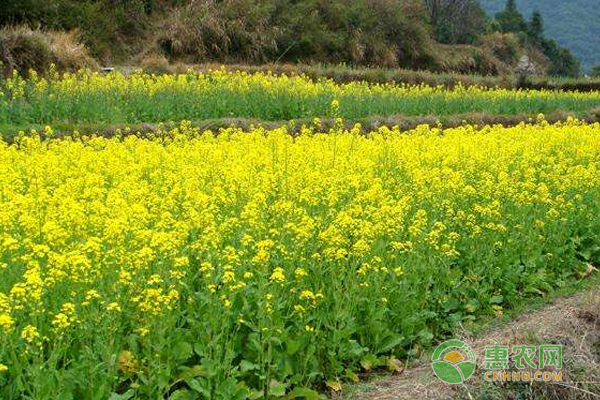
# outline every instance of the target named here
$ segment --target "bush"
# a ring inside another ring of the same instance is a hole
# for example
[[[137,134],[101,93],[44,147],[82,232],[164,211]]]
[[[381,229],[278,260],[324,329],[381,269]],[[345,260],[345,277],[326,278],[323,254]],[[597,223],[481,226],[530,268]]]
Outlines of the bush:
[[[75,37],[75,32],[66,32],[44,31],[39,29],[33,30],[24,26],[8,27],[0,29],[0,61],[3,65],[2,72],[4,76],[10,75],[14,69],[25,76],[30,69],[40,72],[48,71],[52,63],[61,71],[74,71],[83,68],[97,68],[98,64],[88,53],[84,45],[78,42]]]
[[[94,57],[107,61],[111,59],[123,59],[143,49],[146,43],[145,36],[151,26],[151,21],[147,15],[155,0],[51,0],[3,0],[3,4],[0,8],[0,25],[13,24],[22,24],[32,26],[39,26],[46,30],[79,30],[81,41],[91,50]]]
[[[218,3],[208,0],[203,0],[174,8],[166,21],[157,31],[161,32],[156,39],[157,46],[168,58],[194,62],[203,62],[208,60],[258,63],[267,61],[314,62],[346,62],[356,65],[376,65],[390,67],[426,67],[433,63],[429,35],[423,20],[424,12],[419,3],[412,0],[397,1],[389,0],[358,0],[349,4],[341,0],[324,1],[310,0],[299,2],[288,0],[226,0]]]
[[[209,0],[190,3],[174,10],[159,29],[161,33],[157,40],[158,47],[166,56],[172,59],[180,59],[190,62],[200,62],[208,60],[230,61],[234,59],[241,61],[262,61],[266,59],[268,53],[275,53],[274,29],[269,23],[269,5],[263,5],[251,0],[226,0],[217,4]]]
[[[74,71],[85,68],[97,69],[99,66],[95,59],[90,56],[85,45],[77,41],[76,35],[76,31],[66,32],[60,32],[53,31],[44,33],[48,39],[53,58],[54,64],[62,71]]]
[[[502,62],[509,65],[513,65],[517,63],[521,54],[522,50],[520,43],[516,35],[512,33],[502,34],[504,33],[497,32],[480,37],[480,45],[487,51],[495,55]]]
[[[146,72],[152,74],[158,74],[173,73],[173,68],[169,64],[169,62],[165,56],[158,54],[149,54],[142,58],[139,63],[140,67]]]
[[[3,75],[10,75],[14,69],[20,72],[18,73],[24,74],[31,69],[39,70],[42,69],[47,70],[52,62],[52,51],[46,37],[39,31],[33,31],[24,27],[16,27],[14,28],[5,28],[0,31],[0,59],[3,65]]]

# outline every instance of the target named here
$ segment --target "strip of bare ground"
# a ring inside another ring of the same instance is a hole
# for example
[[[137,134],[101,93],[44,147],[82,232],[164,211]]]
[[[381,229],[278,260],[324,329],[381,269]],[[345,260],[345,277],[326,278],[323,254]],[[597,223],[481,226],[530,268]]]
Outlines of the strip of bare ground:
[[[383,116],[376,116],[360,119],[352,119],[344,120],[344,127],[348,129],[353,128],[357,123],[361,125],[361,132],[366,133],[375,131],[381,127],[398,127],[403,131],[410,130],[420,125],[439,126],[446,128],[453,128],[468,124],[480,126],[500,124],[507,127],[515,126],[521,123],[530,123],[535,122],[536,116],[526,115],[492,115],[481,113],[468,113],[444,117],[430,116],[405,116],[401,115]],[[162,123],[114,124],[108,125],[93,123],[65,123],[58,122],[50,124],[54,131],[55,137],[70,135],[75,131],[83,135],[93,135],[108,137],[113,137],[118,132],[122,135],[146,136],[160,130],[165,131],[176,127],[180,124],[176,122]],[[222,128],[237,127],[247,131],[252,127],[262,127],[270,129],[286,126],[291,134],[297,134],[303,125],[312,126],[314,118],[303,118],[290,121],[268,121],[252,118],[222,118],[198,121],[192,121],[193,125],[203,130],[210,130],[216,133]],[[588,123],[600,122],[600,109],[594,109],[579,115],[564,111],[558,111],[545,115],[545,120],[550,123],[564,121],[569,117],[573,117]],[[6,142],[12,142],[13,138],[18,135],[20,131],[28,132],[33,129],[39,132],[43,132],[44,124],[28,124],[30,125],[0,127],[0,134]],[[321,131],[326,132],[335,126],[335,119],[324,117],[321,121]]]

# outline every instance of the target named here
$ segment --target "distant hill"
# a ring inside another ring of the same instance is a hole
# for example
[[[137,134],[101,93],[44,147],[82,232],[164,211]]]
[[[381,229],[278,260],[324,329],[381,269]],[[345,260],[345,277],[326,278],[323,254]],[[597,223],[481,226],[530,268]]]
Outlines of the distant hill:
[[[580,60],[584,71],[588,71],[593,65],[600,65],[600,0],[516,0],[519,9],[528,20],[534,10],[539,10],[544,18],[547,36],[553,38],[561,45],[570,49]],[[504,8],[506,0],[480,0],[483,7],[492,16]]]

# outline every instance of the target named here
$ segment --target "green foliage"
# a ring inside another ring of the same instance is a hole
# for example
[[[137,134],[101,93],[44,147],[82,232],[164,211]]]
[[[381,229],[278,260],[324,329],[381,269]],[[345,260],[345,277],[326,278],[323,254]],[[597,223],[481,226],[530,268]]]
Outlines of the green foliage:
[[[531,21],[527,25],[527,29],[526,31],[530,39],[531,40],[538,45],[542,43],[544,39],[544,24],[542,16],[540,12],[536,10],[532,13]]]
[[[507,0],[506,6],[504,10],[496,14],[495,18],[497,25],[498,29],[502,32],[507,33],[516,33],[521,32],[526,30],[526,24],[522,14],[518,11],[514,0]]]
[[[441,43],[452,44],[471,44],[476,42],[478,36],[485,32],[488,24],[487,16],[477,0],[425,0],[424,3],[429,15],[429,19],[434,31],[434,38]]]
[[[299,138],[288,137],[285,130],[244,132],[233,129],[216,136],[196,131],[185,122],[171,132],[162,132],[154,140],[69,137],[64,140],[41,141],[38,135],[22,136],[15,145],[2,147],[2,158],[7,160],[4,203],[12,218],[5,218],[0,291],[11,296],[15,326],[3,333],[0,360],[6,367],[0,377],[0,397],[4,400],[30,399],[164,400],[322,399],[323,383],[333,389],[341,382],[356,381],[359,374],[398,367],[394,357],[407,357],[460,329],[577,281],[587,262],[600,262],[600,183],[596,173],[598,128],[572,121],[553,127],[540,120],[538,126],[524,125],[514,129],[465,127],[450,131],[422,128],[405,134],[383,130],[366,138],[353,132],[311,130]],[[53,328],[56,312],[72,301],[72,324],[60,329]],[[40,342],[26,343],[23,326],[31,322],[40,331]],[[167,304],[146,294],[176,290],[177,296]],[[108,309],[114,299],[122,310]],[[44,245],[28,240],[35,234]],[[280,267],[286,276],[273,278]],[[46,232],[39,236],[38,221]]]
[[[575,77],[579,75],[580,67],[580,63],[572,54],[568,49],[559,46],[554,40],[550,39],[551,40],[546,40],[542,43],[542,47],[546,56],[548,57],[552,64],[550,70],[547,72],[551,75]]]
[[[551,75],[562,76],[570,76],[575,77],[579,75],[580,66],[577,60],[568,49],[560,46],[553,39],[546,39],[544,32],[544,23],[541,13],[536,10],[532,14],[531,21],[526,22],[522,15],[517,8],[515,0],[508,0],[504,10],[496,14],[494,26],[502,32],[508,32],[517,34],[520,39],[521,44],[526,47],[531,46],[542,51],[551,63],[551,65],[547,72]]]
[[[383,66],[428,67],[434,63],[429,43],[430,39],[423,9],[418,0],[359,0],[349,3],[342,0],[323,1],[267,0],[179,1],[139,0],[129,1],[107,0],[59,0],[50,3],[44,0],[27,0],[23,5],[20,1],[9,0],[9,4],[0,13],[0,25],[8,23],[28,23],[54,29],[78,29],[84,43],[92,49],[95,56],[105,60],[128,56],[132,52],[144,52],[149,48],[161,51],[170,58],[196,62],[210,60],[248,62],[263,62],[268,60],[349,62],[364,65],[375,64]]]
[[[64,30],[70,30],[77,29],[84,43],[88,46],[95,57],[102,59],[107,59],[114,55],[121,56],[131,51],[133,43],[140,41],[150,23],[148,16],[146,12],[153,2],[146,0],[55,0],[51,1],[39,0],[5,0],[9,3],[0,12],[0,25],[13,24],[27,24],[34,27],[40,26],[45,29]]]
[[[516,0],[516,4],[521,12],[525,15],[531,15],[535,10],[539,10],[545,21],[547,36],[553,39],[562,46],[567,47],[581,62],[584,70],[588,71],[591,67],[600,63],[600,25],[598,21],[600,17],[600,11],[597,0],[545,0],[541,1],[523,0]],[[505,0],[480,0],[482,5],[487,12],[493,14],[502,10],[505,5]]]
[[[175,11],[157,38],[161,47],[169,57],[190,60],[196,62],[208,59],[221,61],[242,60],[249,62],[263,62],[267,60],[348,62],[365,65],[374,64],[386,66],[425,66],[431,62],[428,41],[428,33],[421,21],[422,11],[416,2],[408,1],[377,0],[373,1],[361,0],[350,3],[340,0],[324,2],[315,0],[298,1],[286,0],[228,0],[216,4],[209,2],[192,3]]]

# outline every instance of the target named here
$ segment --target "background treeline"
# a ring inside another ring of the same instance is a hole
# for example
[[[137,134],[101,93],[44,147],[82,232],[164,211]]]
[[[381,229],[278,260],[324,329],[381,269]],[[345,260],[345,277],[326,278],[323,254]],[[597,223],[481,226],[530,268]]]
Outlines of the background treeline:
[[[266,62],[343,63],[359,66],[397,67],[435,71],[499,75],[512,73],[521,56],[526,53],[537,67],[537,72],[576,77],[580,67],[570,52],[544,37],[543,22],[537,13],[528,21],[509,3],[506,10],[495,18],[489,18],[476,0],[280,0],[4,0],[0,12],[0,58],[6,71],[14,68],[25,70],[33,66],[40,69],[52,62],[60,65],[61,53],[69,53],[72,60],[80,50],[83,67],[93,64],[84,48],[78,47],[78,39],[86,46],[91,56],[103,64],[123,63],[159,66],[176,62],[190,64],[212,62],[260,64]],[[34,29],[28,33],[24,25]]]
[[[568,47],[581,62],[584,70],[588,73],[594,65],[600,64],[600,23],[600,9],[598,0],[544,0],[540,1],[524,0],[516,0],[516,5],[523,14],[529,16],[536,10],[540,12],[547,24],[547,35],[562,45]],[[479,0],[489,15],[494,15],[505,8],[506,0]]]

